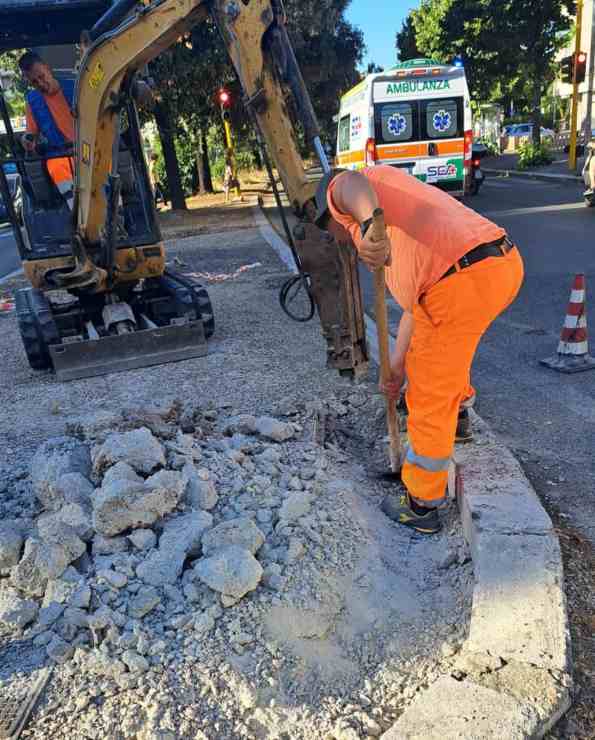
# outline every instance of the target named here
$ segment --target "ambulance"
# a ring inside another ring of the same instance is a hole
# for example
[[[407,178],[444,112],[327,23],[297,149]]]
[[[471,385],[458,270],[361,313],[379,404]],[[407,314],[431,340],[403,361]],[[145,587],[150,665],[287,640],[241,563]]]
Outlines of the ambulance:
[[[435,185],[457,197],[464,195],[471,186],[472,117],[469,92],[463,66],[444,65],[425,58],[404,61],[388,72],[370,74],[341,98],[339,115],[335,119],[338,124],[337,149],[337,165],[342,168],[355,169],[382,164],[401,168],[424,182]]]

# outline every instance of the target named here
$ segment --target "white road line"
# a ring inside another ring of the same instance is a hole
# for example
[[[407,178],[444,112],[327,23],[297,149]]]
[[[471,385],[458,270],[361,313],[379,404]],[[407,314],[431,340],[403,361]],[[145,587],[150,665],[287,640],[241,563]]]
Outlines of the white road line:
[[[563,211],[579,210],[586,208],[582,202],[580,203],[567,203],[551,205],[512,209],[497,211],[489,211],[481,214],[490,218],[495,218],[511,216],[516,216],[529,215],[541,213],[553,213]]]
[[[0,277],[0,284],[4,283],[5,282],[12,278],[17,276],[23,273],[23,270],[24,269],[20,268],[4,276]]]
[[[10,231],[8,231],[0,233],[0,239],[3,238],[7,238],[13,236],[13,233],[11,229]]]

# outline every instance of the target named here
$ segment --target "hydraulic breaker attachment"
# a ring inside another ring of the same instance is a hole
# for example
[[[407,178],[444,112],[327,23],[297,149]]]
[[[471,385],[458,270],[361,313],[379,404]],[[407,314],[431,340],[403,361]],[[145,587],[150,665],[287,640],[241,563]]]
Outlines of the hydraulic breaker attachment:
[[[368,361],[362,298],[355,249],[347,241],[350,237],[346,236],[346,243],[338,243],[332,234],[321,230],[312,223],[299,223],[294,230],[295,245],[303,270],[310,276],[310,288],[320,319],[323,335],[327,342],[327,367],[336,369],[343,375],[362,376],[367,371]]]

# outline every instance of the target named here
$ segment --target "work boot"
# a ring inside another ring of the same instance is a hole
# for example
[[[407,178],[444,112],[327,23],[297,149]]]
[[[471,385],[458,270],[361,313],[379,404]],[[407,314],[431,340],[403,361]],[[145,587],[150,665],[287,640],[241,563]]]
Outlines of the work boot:
[[[456,430],[455,441],[458,444],[472,442],[473,440],[473,434],[471,426],[471,421],[467,407],[459,410]]]
[[[386,516],[395,522],[411,528],[418,532],[425,534],[434,534],[440,531],[441,525],[437,510],[438,509],[432,508],[425,509],[426,513],[419,513],[412,508],[412,503],[408,493],[399,495],[397,494],[388,494],[384,499],[381,505],[381,509]],[[416,507],[419,511],[424,507]]]

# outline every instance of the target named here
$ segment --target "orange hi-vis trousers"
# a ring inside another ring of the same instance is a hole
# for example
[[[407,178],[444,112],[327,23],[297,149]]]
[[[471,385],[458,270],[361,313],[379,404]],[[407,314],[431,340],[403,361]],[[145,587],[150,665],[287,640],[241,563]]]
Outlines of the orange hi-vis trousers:
[[[506,255],[489,257],[439,281],[423,296],[413,310],[414,328],[405,363],[407,381],[408,433],[409,444],[402,470],[402,478],[412,498],[421,505],[436,507],[445,501],[449,462],[452,456],[459,408],[462,402],[474,395],[470,380],[470,370],[479,341],[489,326],[514,300],[522,283],[524,270],[521,257],[515,246]]]
[[[67,157],[59,157],[61,158],[48,159],[46,162],[48,172],[52,180],[60,190],[60,186],[64,183],[72,182],[74,178],[73,162],[71,158]]]

